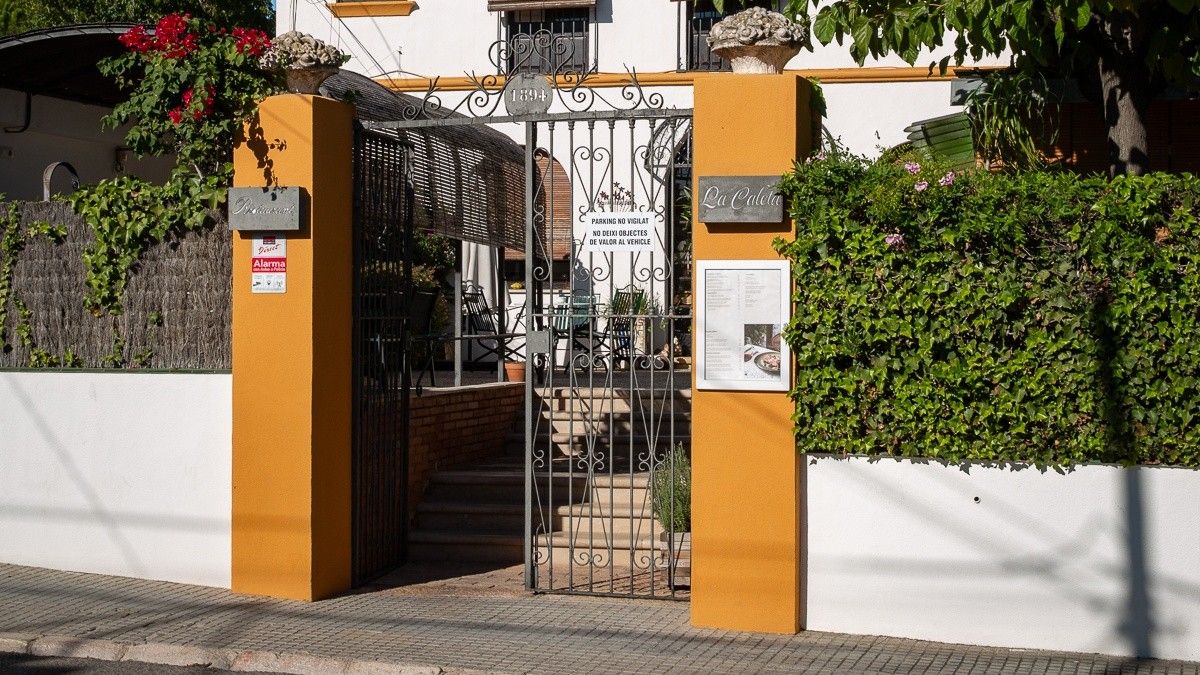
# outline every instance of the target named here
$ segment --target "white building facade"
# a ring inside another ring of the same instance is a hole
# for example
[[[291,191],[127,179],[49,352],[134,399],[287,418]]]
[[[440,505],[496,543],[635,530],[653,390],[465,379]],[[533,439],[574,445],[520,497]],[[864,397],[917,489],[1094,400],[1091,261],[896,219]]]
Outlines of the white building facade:
[[[468,88],[464,74],[498,74],[488,55],[489,44],[541,28],[572,37],[577,64],[596,71],[595,86],[615,86],[628,69],[635,69],[642,84],[663,95],[666,106],[690,107],[693,75],[728,67],[709,53],[704,40],[709,26],[721,16],[709,7],[676,0],[427,0],[418,2],[362,1],[327,3],[317,0],[292,0],[278,4],[277,31],[299,30],[328,41],[352,56],[346,68],[381,80],[400,90],[423,93],[430,78],[439,78],[439,89]],[[822,83],[828,106],[826,127],[849,151],[869,155],[905,140],[904,128],[908,123],[952,112],[950,74],[943,76],[923,65],[911,68],[897,56],[856,66],[846,47],[834,44],[798,54],[787,67]],[[1002,59],[972,65],[1003,65]],[[926,64],[936,60],[932,54],[917,63]]]

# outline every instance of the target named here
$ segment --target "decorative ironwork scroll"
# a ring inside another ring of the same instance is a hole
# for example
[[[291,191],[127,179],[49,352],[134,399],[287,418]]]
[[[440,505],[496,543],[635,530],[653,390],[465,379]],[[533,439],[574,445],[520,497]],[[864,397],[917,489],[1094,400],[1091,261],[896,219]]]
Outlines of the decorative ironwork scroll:
[[[664,108],[663,96],[658,92],[647,93],[639,81],[635,69],[626,69],[627,81],[610,95],[595,87],[599,73],[595,64],[580,68],[575,53],[578,44],[567,36],[558,36],[545,29],[529,35],[520,35],[493,43],[487,53],[496,73],[482,75],[472,72],[466,74],[471,86],[453,105],[444,102],[447,93],[439,88],[440,78],[432,78],[419,103],[406,103],[400,120],[439,119],[460,115],[476,118],[490,118],[510,113],[503,105],[507,96],[512,96],[514,87],[521,85],[522,78],[516,75],[542,70],[555,100],[565,112],[580,113],[602,110],[621,111]],[[532,66],[545,66],[547,61],[550,67],[546,69]]]

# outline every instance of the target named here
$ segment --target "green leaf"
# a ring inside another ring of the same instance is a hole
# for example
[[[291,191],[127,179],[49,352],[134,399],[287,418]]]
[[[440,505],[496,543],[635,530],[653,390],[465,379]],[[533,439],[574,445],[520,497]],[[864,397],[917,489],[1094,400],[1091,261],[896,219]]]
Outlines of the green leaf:
[[[812,24],[813,35],[821,44],[829,44],[833,39],[837,25],[837,21],[833,12],[823,8],[817,15]]]
[[[1091,7],[1089,3],[1083,0],[1077,8],[1076,12],[1075,27],[1078,30],[1083,30],[1091,22],[1093,15]]]
[[[851,28],[851,34],[854,48],[858,50],[860,54],[864,56],[868,53],[872,39],[876,33],[875,28],[866,17],[859,17],[854,23]],[[857,61],[861,66],[864,59],[856,57]]]

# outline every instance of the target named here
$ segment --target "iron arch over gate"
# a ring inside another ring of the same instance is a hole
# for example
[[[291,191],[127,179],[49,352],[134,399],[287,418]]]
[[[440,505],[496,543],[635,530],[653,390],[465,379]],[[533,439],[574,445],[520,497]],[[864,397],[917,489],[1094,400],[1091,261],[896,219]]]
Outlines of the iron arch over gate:
[[[524,424],[526,584],[531,591],[674,598],[687,586],[690,426],[690,341],[691,110],[664,107],[661,95],[645,92],[632,71],[626,86],[608,91],[588,87],[595,72],[561,72],[538,76],[471,76],[476,86],[469,92],[439,92],[434,84],[422,100],[411,99],[393,120],[363,123],[366,129],[394,135],[418,147],[462,127],[487,127],[523,143],[524,160],[517,198],[491,204],[482,215],[492,242],[524,251],[524,357],[533,367],[527,379]],[[546,33],[493,45],[490,56],[498,72],[522,72],[520,65],[540,52],[572,49]],[[511,172],[487,171],[487,154],[453,166],[458,176],[484,172],[512,189]],[[417,191],[415,213],[435,206],[430,200],[463,198],[452,193],[458,184]],[[520,241],[512,241],[514,220],[522,224]]]

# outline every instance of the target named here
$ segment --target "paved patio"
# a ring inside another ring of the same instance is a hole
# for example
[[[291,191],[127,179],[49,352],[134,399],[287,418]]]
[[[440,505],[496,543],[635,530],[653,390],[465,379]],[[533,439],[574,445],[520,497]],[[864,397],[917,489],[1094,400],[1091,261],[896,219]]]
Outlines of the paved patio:
[[[306,672],[362,671],[365,661],[434,673],[475,670],[511,672],[657,672],[966,673],[978,674],[1066,673],[1160,673],[1200,675],[1200,663],[1140,661],[1090,655],[987,648],[878,637],[809,632],[793,637],[690,628],[687,603],[556,596],[528,596],[513,588],[517,568],[469,571],[437,566],[407,568],[360,592],[312,604],[239,596],[217,589],[0,564],[0,650],[61,653],[65,638],[85,638],[90,650],[106,658],[145,658],[226,650],[231,668]]]

